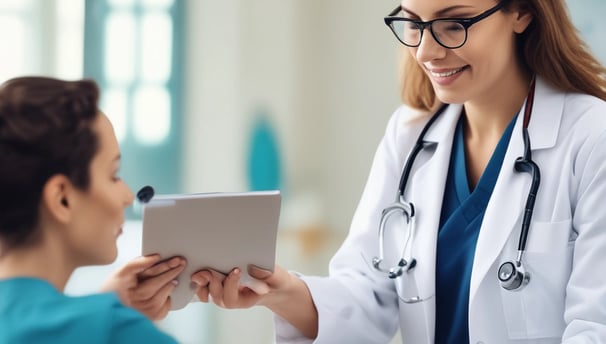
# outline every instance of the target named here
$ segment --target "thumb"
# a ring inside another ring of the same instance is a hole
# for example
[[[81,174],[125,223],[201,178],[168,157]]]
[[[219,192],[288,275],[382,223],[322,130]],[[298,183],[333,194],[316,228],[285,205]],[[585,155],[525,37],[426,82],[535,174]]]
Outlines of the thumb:
[[[248,268],[248,274],[255,279],[264,280],[272,276],[273,272],[272,271],[261,268],[254,265],[249,265]]]

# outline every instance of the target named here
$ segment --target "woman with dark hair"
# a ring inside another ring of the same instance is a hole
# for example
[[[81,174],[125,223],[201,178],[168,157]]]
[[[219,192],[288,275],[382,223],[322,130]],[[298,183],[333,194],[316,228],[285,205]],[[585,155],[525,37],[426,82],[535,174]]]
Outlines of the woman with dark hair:
[[[377,151],[366,186],[345,241],[331,261],[329,277],[296,276],[278,267],[273,273],[252,269],[251,274],[266,281],[270,291],[262,296],[238,285],[240,270],[224,278],[203,270],[191,277],[199,285],[198,298],[229,308],[249,307],[260,303],[276,313],[278,342],[299,343],[388,343],[399,329],[404,343],[481,343],[500,344],[543,343],[606,343],[606,226],[606,69],[591,55],[570,20],[564,0],[403,0],[384,20],[403,47],[402,96],[404,104],[393,115]]]
[[[133,202],[133,194],[119,177],[120,151],[111,123],[98,108],[99,87],[91,80],[66,81],[42,77],[25,77],[9,80],[0,86],[0,256],[0,343],[27,343],[46,342],[69,343],[175,343],[173,339],[158,330],[150,320],[124,304],[135,306],[151,318],[163,317],[170,307],[168,295],[174,286],[172,282],[185,263],[178,259],[158,264],[159,257],[147,257],[134,260],[114,275],[107,285],[118,292],[71,298],[62,292],[72,272],[80,266],[112,263],[117,255],[116,241],[124,221],[124,209]]]

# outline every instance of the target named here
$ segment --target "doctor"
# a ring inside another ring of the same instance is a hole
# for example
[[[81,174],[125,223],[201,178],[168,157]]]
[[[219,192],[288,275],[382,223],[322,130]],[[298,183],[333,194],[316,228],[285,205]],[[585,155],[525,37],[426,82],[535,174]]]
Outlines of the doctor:
[[[402,94],[405,105],[395,111],[376,153],[368,181],[345,242],[330,263],[330,277],[299,276],[278,268],[272,273],[251,268],[251,274],[265,281],[270,291],[262,295],[238,286],[240,271],[235,270],[224,279],[215,272],[201,271],[191,277],[199,286],[198,297],[205,302],[211,299],[221,307],[236,308],[263,305],[275,312],[277,341],[287,343],[388,343],[399,328],[404,343],[605,343],[606,335],[606,167],[606,70],[592,57],[572,25],[563,0],[404,0],[385,20],[405,49]]]

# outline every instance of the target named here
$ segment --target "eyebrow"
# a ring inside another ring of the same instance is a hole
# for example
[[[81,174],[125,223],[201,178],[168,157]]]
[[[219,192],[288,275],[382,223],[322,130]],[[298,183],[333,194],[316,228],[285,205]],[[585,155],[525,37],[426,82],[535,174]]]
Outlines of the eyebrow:
[[[453,6],[447,7],[436,12],[435,13],[435,17],[437,18],[445,16],[450,12],[462,9],[471,9],[475,8],[473,6],[465,5],[457,5]],[[402,6],[400,6],[402,11],[407,13],[413,16],[420,18],[420,16],[408,9]]]

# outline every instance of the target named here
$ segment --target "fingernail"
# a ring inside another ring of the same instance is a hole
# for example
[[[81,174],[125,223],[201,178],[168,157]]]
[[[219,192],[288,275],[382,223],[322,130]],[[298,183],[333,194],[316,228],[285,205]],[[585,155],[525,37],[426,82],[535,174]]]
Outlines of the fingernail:
[[[233,272],[235,275],[239,275],[241,271],[240,270],[239,268],[235,268]]]
[[[179,284],[178,280],[175,279],[171,281],[172,284],[176,286],[177,285]]]

